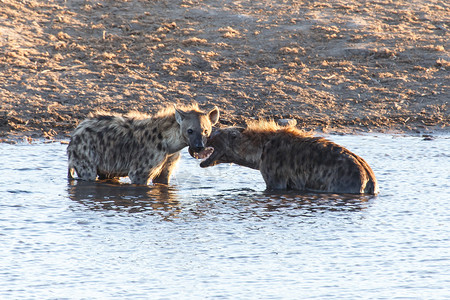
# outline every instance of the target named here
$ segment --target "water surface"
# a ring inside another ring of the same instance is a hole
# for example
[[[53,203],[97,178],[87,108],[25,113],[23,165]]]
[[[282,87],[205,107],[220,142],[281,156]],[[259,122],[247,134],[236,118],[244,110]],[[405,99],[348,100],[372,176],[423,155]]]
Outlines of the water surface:
[[[126,183],[101,183],[69,182],[67,178],[66,145],[58,143],[42,144],[0,144],[0,241],[2,248],[0,259],[0,297],[7,299],[64,299],[97,298],[202,299],[207,298],[240,299],[254,298],[275,299],[360,299],[449,299],[450,292],[450,213],[447,207],[450,199],[450,136],[441,136],[429,141],[422,138],[384,135],[329,137],[366,159],[375,172],[380,184],[381,193],[377,196],[365,196],[283,193],[275,194],[265,192],[265,185],[259,172],[234,165],[222,165],[202,170],[186,151],[170,186],[136,187]]]

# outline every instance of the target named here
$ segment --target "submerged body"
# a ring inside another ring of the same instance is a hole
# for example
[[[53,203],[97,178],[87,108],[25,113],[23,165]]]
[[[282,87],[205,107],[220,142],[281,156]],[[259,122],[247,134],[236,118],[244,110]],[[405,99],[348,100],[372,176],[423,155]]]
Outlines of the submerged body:
[[[293,127],[280,127],[273,122],[259,121],[250,124],[247,129],[232,127],[216,130],[208,140],[207,146],[212,147],[214,151],[200,164],[203,168],[221,163],[233,163],[260,170],[268,189],[360,194],[378,194],[378,185],[374,173],[365,160],[343,147],[324,138],[312,136]]]
[[[80,123],[73,133],[67,149],[69,168],[69,178],[74,178],[75,171],[79,178],[83,180],[106,179],[128,176],[133,184],[146,184],[150,179],[155,183],[168,184],[171,175],[180,157],[180,150],[188,145],[191,152],[197,152],[203,149],[212,127],[218,120],[219,112],[216,107],[208,113],[201,112],[195,105],[184,109],[168,108],[153,116],[137,113],[122,115],[103,112],[91,113],[87,119]]]

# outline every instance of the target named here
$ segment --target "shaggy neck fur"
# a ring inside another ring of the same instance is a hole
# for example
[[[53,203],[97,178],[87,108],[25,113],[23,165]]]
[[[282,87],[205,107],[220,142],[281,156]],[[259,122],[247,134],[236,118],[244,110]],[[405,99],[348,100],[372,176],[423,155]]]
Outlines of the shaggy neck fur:
[[[245,130],[242,134],[241,138],[242,138],[238,151],[238,157],[235,162],[237,164],[251,168],[259,170],[262,152],[264,145],[267,141],[268,135],[261,132],[254,132],[250,130]]]
[[[173,113],[167,116],[156,119],[156,122],[158,130],[161,134],[163,138],[163,142],[164,142],[170,154],[174,153],[179,151],[188,145],[182,136],[180,126],[177,122],[175,118],[175,114]]]
[[[160,140],[170,154],[174,153],[179,151],[188,145],[185,141],[181,133],[180,125],[176,122],[175,115],[175,110],[172,108],[168,108],[153,116],[147,116],[144,118],[132,114],[127,116],[135,119],[135,123],[137,128],[145,128],[146,130],[140,130],[135,133],[141,140],[149,137],[144,136],[149,129],[153,135],[156,135],[156,140]],[[152,128],[156,128],[154,133]],[[159,134],[162,138],[157,138]]]
[[[268,141],[271,138],[278,134],[284,135],[285,134],[292,134],[301,135],[306,137],[310,137],[310,135],[297,129],[294,127],[283,127],[278,125],[273,121],[260,121],[262,120],[249,123],[247,128],[242,132],[242,139],[238,150],[239,158],[236,162],[237,164],[260,170],[261,156],[264,146]]]

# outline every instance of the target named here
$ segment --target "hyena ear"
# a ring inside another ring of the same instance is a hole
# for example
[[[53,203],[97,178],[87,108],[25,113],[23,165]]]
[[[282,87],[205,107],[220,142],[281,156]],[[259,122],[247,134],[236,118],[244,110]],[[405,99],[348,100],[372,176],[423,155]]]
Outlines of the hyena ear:
[[[183,121],[185,118],[185,112],[184,112],[180,110],[175,108],[175,118],[177,122],[177,123],[181,125]]]
[[[218,122],[219,118],[219,110],[217,106],[214,106],[214,107],[208,114],[210,120],[212,125],[214,125]]]

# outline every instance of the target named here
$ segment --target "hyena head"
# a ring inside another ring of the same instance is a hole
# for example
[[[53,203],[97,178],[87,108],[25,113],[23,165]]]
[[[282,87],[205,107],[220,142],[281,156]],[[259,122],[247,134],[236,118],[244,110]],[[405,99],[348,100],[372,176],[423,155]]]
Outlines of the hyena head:
[[[219,109],[215,106],[210,112],[206,113],[196,110],[185,111],[178,109],[175,110],[175,118],[177,122],[180,126],[182,136],[184,140],[188,145],[189,149],[189,153],[194,157],[194,153],[198,153],[205,149],[206,142],[212,130],[212,126],[218,122],[219,118]]]
[[[242,158],[240,153],[242,144],[242,133],[244,130],[244,128],[238,127],[227,127],[229,128],[218,129],[213,132],[208,140],[206,145],[208,149],[212,148],[210,152],[212,151],[212,153],[208,153],[204,156],[210,155],[205,160],[201,162],[200,166],[204,168],[222,163],[239,163]]]

